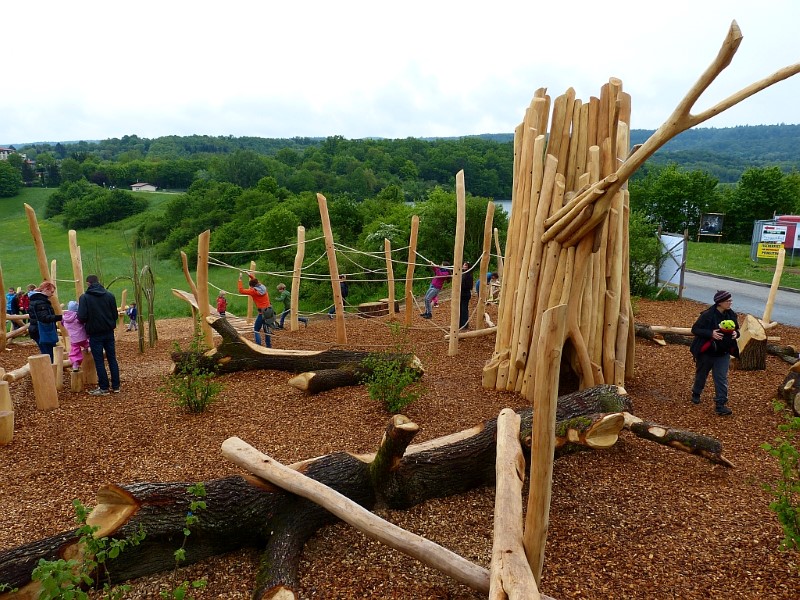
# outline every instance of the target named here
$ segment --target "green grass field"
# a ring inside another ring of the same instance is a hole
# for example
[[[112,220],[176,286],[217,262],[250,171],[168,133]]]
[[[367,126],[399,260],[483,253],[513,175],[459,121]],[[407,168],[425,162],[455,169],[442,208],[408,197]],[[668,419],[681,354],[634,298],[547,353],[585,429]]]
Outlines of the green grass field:
[[[724,244],[712,242],[689,242],[686,260],[686,265],[688,269],[745,280],[771,284],[775,272],[776,260],[766,259],[750,260],[750,244]],[[800,289],[800,252],[794,257],[787,253],[781,278],[780,285],[792,288]]]
[[[47,198],[54,189],[24,188],[18,197],[0,199],[0,264],[5,287],[24,287],[30,283],[38,284],[42,280],[24,204],[28,204],[35,210],[48,262],[56,260],[56,279],[59,299],[63,304],[75,298],[68,233],[57,221],[44,219],[44,211]],[[122,289],[127,289],[128,302],[133,298],[131,244],[133,233],[145,219],[161,218],[163,204],[170,198],[171,194],[154,192],[147,195],[150,205],[146,212],[104,227],[77,231],[77,241],[81,251],[84,276],[95,272],[120,301]],[[154,260],[151,269],[155,278],[155,312],[157,318],[191,315],[188,305],[171,294],[173,288],[189,290],[180,265],[180,257],[176,256],[174,260]],[[209,274],[210,283],[235,291],[236,272],[211,267]],[[229,296],[229,310],[235,314],[244,314],[246,305],[244,300]],[[196,265],[190,265],[190,271],[194,272]],[[209,293],[216,296],[213,289]]]

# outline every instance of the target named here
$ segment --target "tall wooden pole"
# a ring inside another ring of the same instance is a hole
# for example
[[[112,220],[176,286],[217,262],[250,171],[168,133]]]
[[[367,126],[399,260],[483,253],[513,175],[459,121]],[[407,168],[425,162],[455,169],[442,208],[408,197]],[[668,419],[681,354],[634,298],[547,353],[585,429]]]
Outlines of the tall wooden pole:
[[[0,262],[0,296],[2,296],[0,299],[0,351],[5,350],[7,342],[7,334],[6,332],[7,322],[6,313],[7,315],[6,296],[5,298],[6,289],[3,277],[2,265]]]
[[[773,277],[762,321],[765,326],[770,323],[771,315],[775,300],[776,295],[780,282],[785,260],[785,248],[781,247],[778,254],[775,271]]]
[[[395,284],[393,270],[391,243],[389,239],[385,238],[384,241],[384,249],[387,273],[388,289],[388,311],[389,319],[392,320],[396,317],[395,310]]]
[[[408,265],[406,273],[405,288],[405,326],[411,326],[414,309],[413,284],[416,260],[416,252],[418,236],[419,222],[419,215],[413,215],[411,221],[411,228],[409,246]]]
[[[81,253],[77,241],[77,235],[75,230],[70,230],[68,234],[70,255],[71,259],[75,288],[76,298],[79,298],[84,292],[84,282]]]
[[[325,241],[326,252],[328,258],[331,281],[336,317],[336,333],[337,343],[342,344],[347,343],[347,338],[344,320],[344,306],[339,279],[338,267],[329,215],[327,205],[327,200],[324,195],[317,193],[318,202]]]
[[[485,304],[488,296],[489,286],[487,279],[487,275],[491,249],[493,216],[494,216],[495,206],[494,202],[490,201],[487,205],[483,234],[483,243],[479,274],[478,303],[473,322],[473,328],[477,330],[483,327],[484,321]]]
[[[498,276],[502,282],[503,279],[504,259],[499,239],[499,232],[498,228],[494,228],[493,233],[496,251],[497,253],[497,268]]]
[[[253,316],[254,312],[254,302],[252,296],[247,296],[247,305],[246,318],[248,322],[252,323],[254,318]],[[256,266],[256,262],[251,260],[249,273],[255,278]]]
[[[465,222],[465,190],[464,171],[460,170],[456,175],[456,206],[457,210],[453,265],[450,332],[448,355],[455,356],[458,351],[458,338],[460,306],[460,292],[462,276],[463,250]]]
[[[305,229],[302,225],[297,227],[297,248],[294,263],[291,292],[290,325],[290,330],[296,332],[299,328],[298,312],[299,302],[299,291],[305,248]]]
[[[197,285],[198,295],[197,300],[200,316],[200,324],[203,335],[204,342],[207,348],[213,348],[213,334],[210,326],[206,319],[210,315],[209,304],[208,279],[208,268],[210,241],[210,230],[206,230],[198,236],[197,277]]]

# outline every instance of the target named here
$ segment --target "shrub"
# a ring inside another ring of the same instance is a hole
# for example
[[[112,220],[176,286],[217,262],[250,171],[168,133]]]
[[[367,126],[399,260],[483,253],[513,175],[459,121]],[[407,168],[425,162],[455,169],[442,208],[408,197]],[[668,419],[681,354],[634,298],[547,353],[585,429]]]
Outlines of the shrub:
[[[198,321],[195,325],[195,331],[188,350],[183,355],[183,359],[177,367],[174,373],[165,378],[165,383],[159,390],[171,396],[174,404],[191,413],[202,413],[216,400],[223,386],[214,380],[215,372],[208,369],[201,361],[204,349],[202,333]],[[175,352],[182,353],[180,345],[176,342],[174,346]]]
[[[784,424],[780,425],[779,429],[785,436],[774,439],[773,444],[765,443],[761,447],[779,462],[781,477],[772,484],[765,484],[763,488],[775,498],[768,507],[775,513],[784,531],[784,537],[780,546],[782,550],[800,550],[800,453],[797,446],[800,429],[800,417],[787,416]],[[785,406],[776,401],[776,411],[785,410]]]
[[[395,341],[392,351],[372,353],[363,362],[363,366],[370,371],[362,378],[371,399],[383,402],[387,410],[391,413],[397,413],[416,400],[424,390],[417,382],[421,372],[409,364],[413,354],[409,349],[406,329],[397,323],[390,323],[391,331]]]
[[[631,211],[629,225],[630,289],[631,295],[647,297],[653,294],[656,289],[656,280],[658,271],[664,257],[656,234],[657,226],[642,213]]]

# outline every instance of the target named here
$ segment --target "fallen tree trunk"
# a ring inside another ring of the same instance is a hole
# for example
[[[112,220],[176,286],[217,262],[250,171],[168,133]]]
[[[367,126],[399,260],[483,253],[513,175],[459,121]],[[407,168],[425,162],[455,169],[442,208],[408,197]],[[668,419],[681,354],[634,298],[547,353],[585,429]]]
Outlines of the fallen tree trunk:
[[[465,431],[415,445],[408,445],[419,428],[397,416],[391,422],[377,454],[356,456],[342,451],[292,465],[294,469],[336,491],[365,508],[406,509],[430,499],[461,494],[469,490],[495,483],[496,423],[495,418]],[[205,482],[207,510],[203,510],[186,541],[187,564],[242,547],[265,547],[254,598],[264,598],[270,589],[297,589],[299,559],[306,542],[319,528],[337,520],[330,513],[308,500],[300,499],[253,476],[232,476]],[[174,551],[184,542],[185,515],[195,497],[188,491],[189,481],[105,486],[98,494],[98,502],[87,522],[99,527],[98,537],[127,538],[143,527],[147,535],[139,545],[128,547],[107,565],[113,583],[175,568]],[[561,423],[583,416],[600,424],[594,447],[611,445],[617,434],[608,432],[609,422],[621,427],[620,418],[608,414],[630,412],[632,402],[621,387],[603,385],[560,397],[557,409],[557,431],[569,438],[569,429]],[[0,552],[0,582],[21,588],[31,585],[30,574],[40,558],[53,559],[74,555],[78,543],[74,529],[60,534]],[[520,441],[530,461],[531,408],[518,411],[521,418]],[[581,435],[574,435],[556,451],[556,456],[582,442]],[[24,595],[0,595],[8,600],[36,596],[35,587],[27,587]]]
[[[257,345],[243,338],[239,334],[227,320],[217,316],[208,316],[207,320],[211,326],[222,338],[222,342],[217,347],[206,352],[200,358],[199,364],[202,368],[219,373],[227,373],[252,370],[277,370],[298,373],[336,369],[356,372],[363,367],[363,361],[374,354],[368,352],[332,349],[321,351],[307,351],[266,348]],[[421,361],[414,355],[397,354],[392,356],[399,358],[421,375],[424,371]],[[179,368],[190,354],[186,352],[177,352],[172,354],[172,359]]]

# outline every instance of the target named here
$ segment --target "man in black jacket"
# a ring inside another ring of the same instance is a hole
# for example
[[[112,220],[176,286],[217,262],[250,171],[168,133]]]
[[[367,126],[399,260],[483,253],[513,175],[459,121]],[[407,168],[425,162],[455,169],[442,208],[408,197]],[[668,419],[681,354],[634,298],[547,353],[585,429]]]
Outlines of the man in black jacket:
[[[728,374],[731,355],[738,357],[739,352],[736,340],[739,336],[739,327],[735,311],[731,311],[732,297],[730,292],[721,290],[714,295],[714,305],[702,312],[692,328],[695,338],[691,345],[690,350],[696,362],[696,371],[694,384],[692,388],[692,402],[699,405],[701,397],[709,372],[711,372],[715,386],[715,406],[717,415],[724,416],[732,414],[732,410],[727,406],[728,398]],[[735,327],[732,332],[720,328],[721,321],[732,320]]]
[[[91,395],[107,395],[109,391],[109,380],[104,361],[104,353],[108,363],[111,379],[110,386],[112,391],[116,393],[120,392],[120,379],[115,347],[115,331],[118,315],[117,303],[113,294],[105,289],[100,283],[96,275],[90,275],[85,279],[88,286],[87,291],[79,298],[78,319],[83,324],[89,337],[89,346],[94,359],[98,378],[98,388],[90,391]]]

